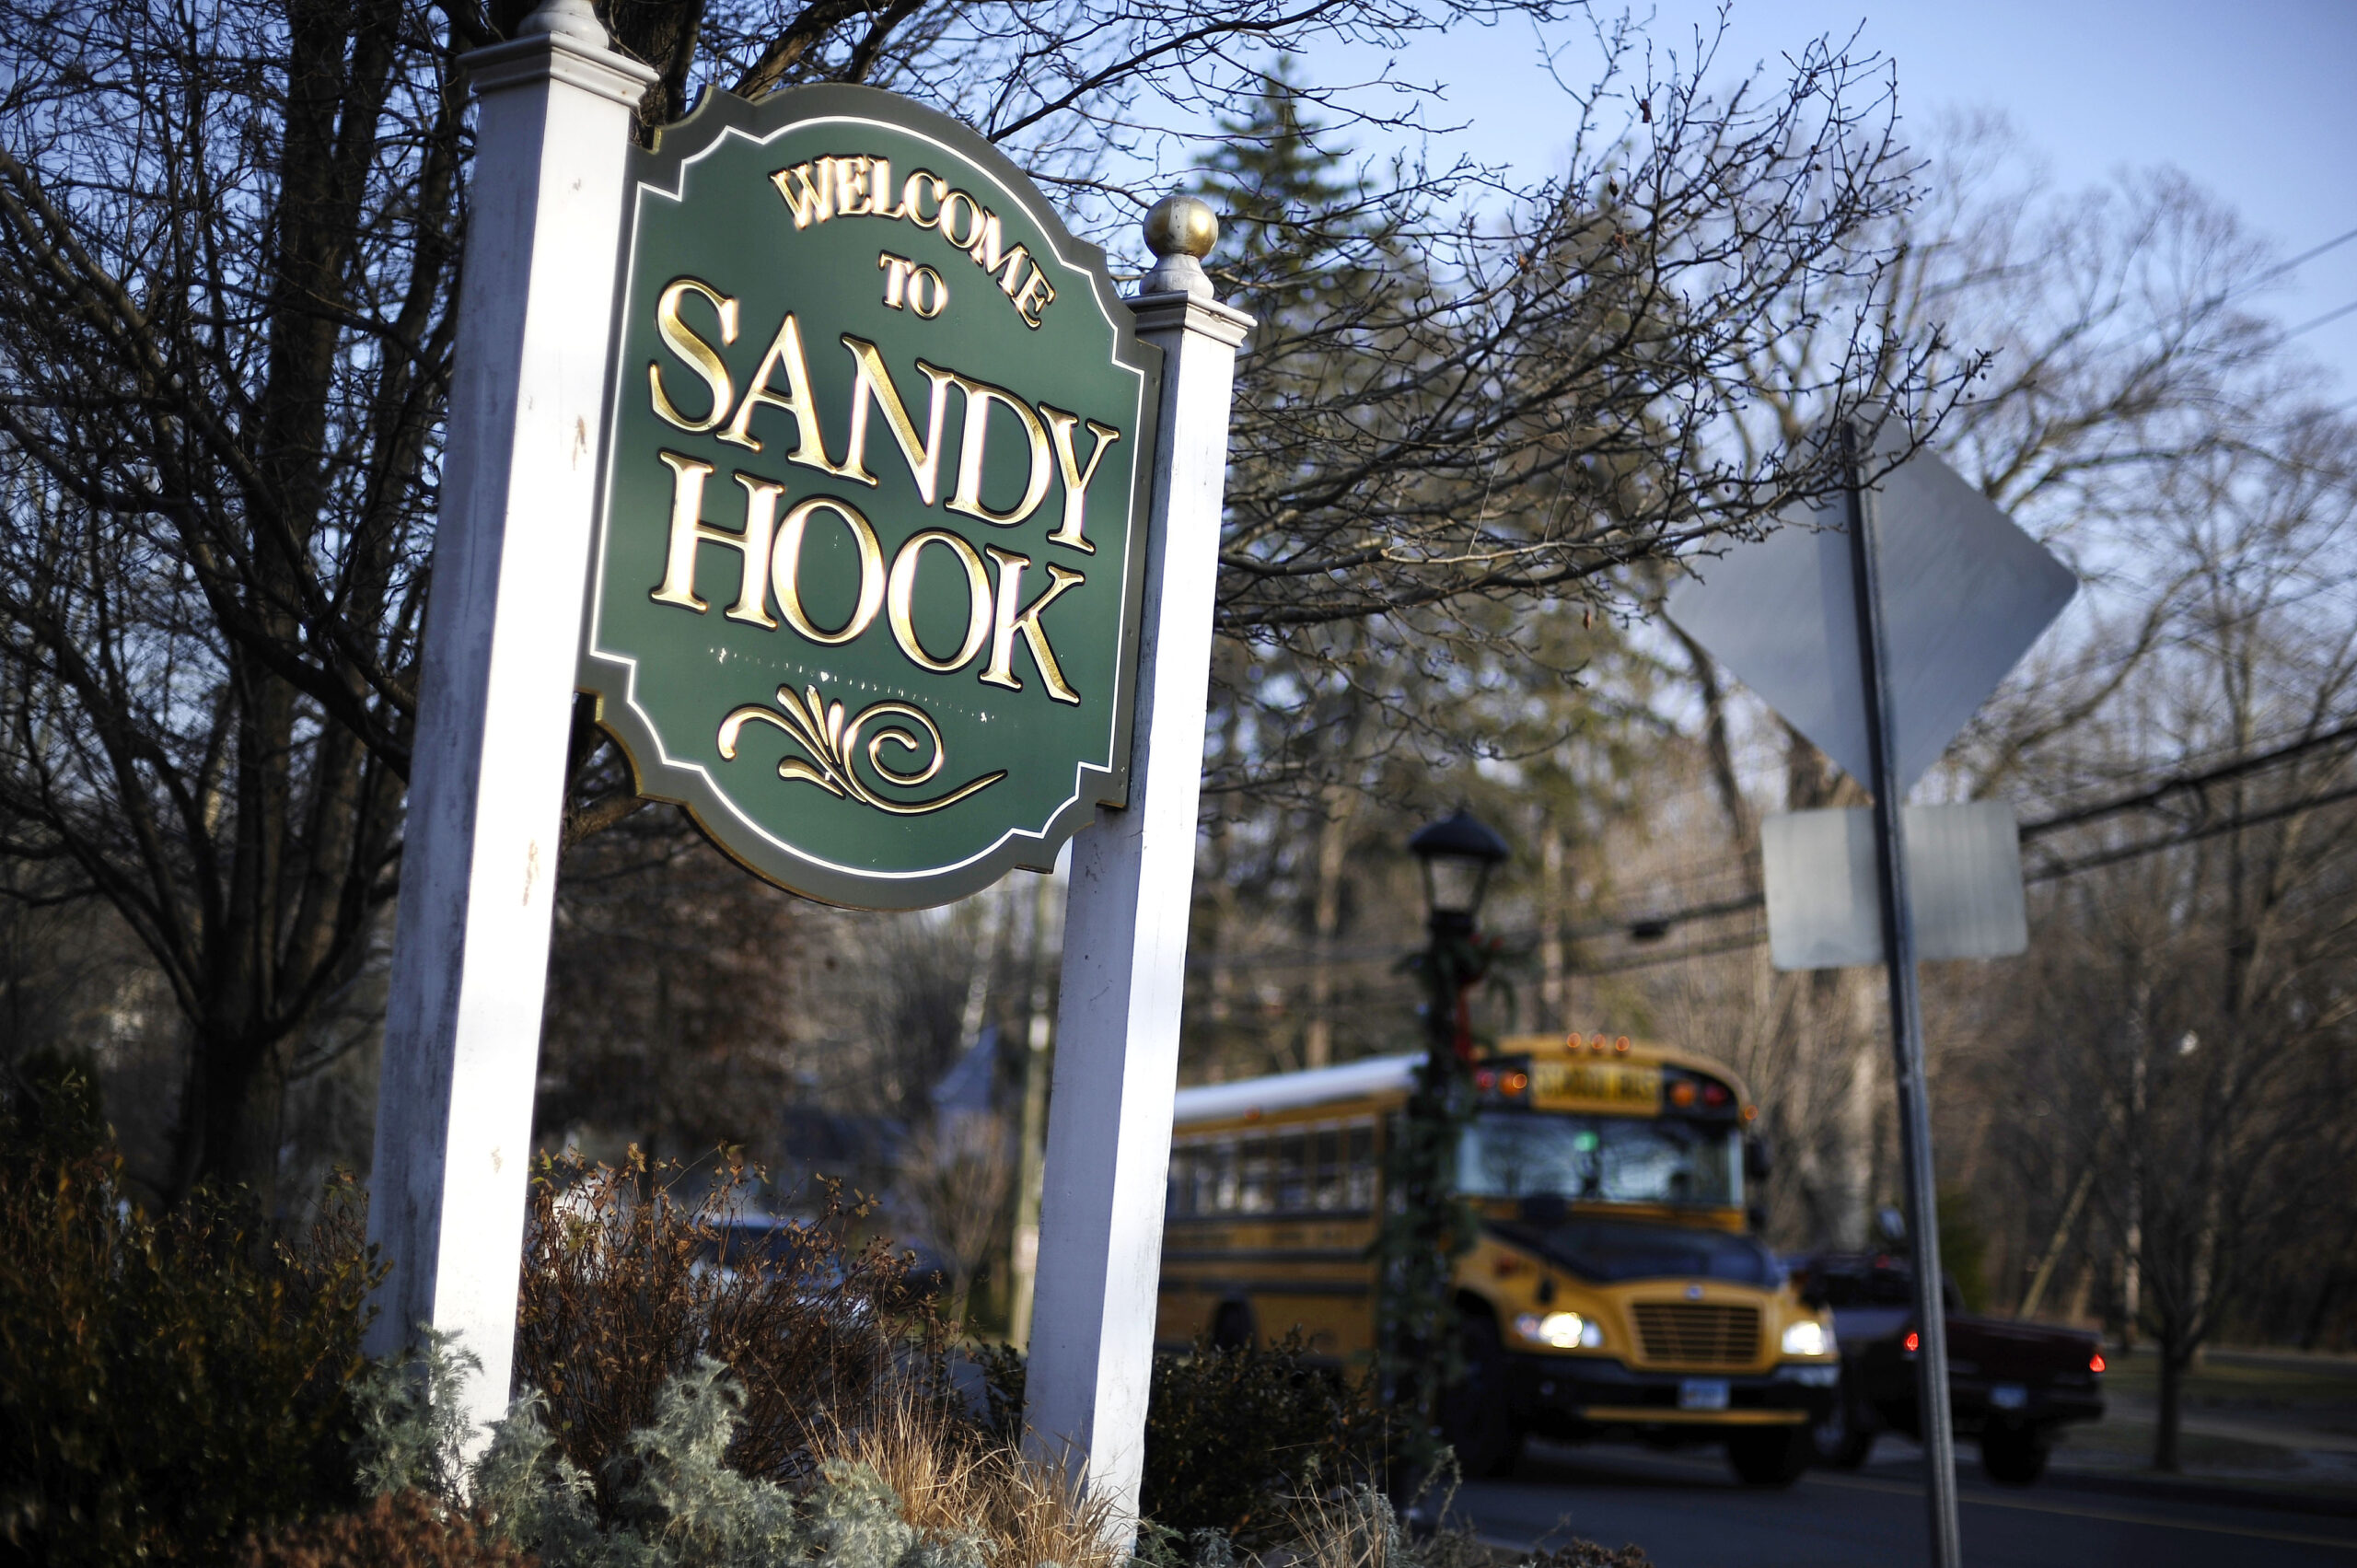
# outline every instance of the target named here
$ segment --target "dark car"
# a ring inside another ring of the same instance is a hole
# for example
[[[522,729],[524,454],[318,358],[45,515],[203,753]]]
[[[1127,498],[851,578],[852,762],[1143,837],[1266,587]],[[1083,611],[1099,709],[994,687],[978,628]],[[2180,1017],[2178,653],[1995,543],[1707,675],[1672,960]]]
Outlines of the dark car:
[[[1953,1426],[1958,1437],[1978,1437],[1986,1474],[2003,1484],[2031,1485],[2044,1471],[2056,1430],[2067,1423],[2099,1419],[2103,1412],[2101,1342],[2092,1333],[1967,1313],[1952,1282],[1946,1282],[1945,1322]],[[1825,1253],[1802,1260],[1805,1297],[1832,1309],[1842,1358],[1840,1397],[1831,1416],[1814,1429],[1819,1461],[1844,1469],[1864,1464],[1878,1433],[1890,1430],[1921,1439],[1917,1374],[1918,1326],[1913,1313],[1911,1268],[1904,1254],[1886,1253]]]

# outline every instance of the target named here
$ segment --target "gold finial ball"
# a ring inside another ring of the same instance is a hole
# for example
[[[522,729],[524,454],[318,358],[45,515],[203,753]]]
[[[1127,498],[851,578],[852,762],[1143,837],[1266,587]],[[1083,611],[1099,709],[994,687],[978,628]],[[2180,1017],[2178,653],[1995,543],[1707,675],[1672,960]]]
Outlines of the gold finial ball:
[[[1158,259],[1183,253],[1200,260],[1209,255],[1218,240],[1219,224],[1213,209],[1202,200],[1187,194],[1172,194],[1162,199],[1150,210],[1144,222],[1144,233],[1150,249]]]

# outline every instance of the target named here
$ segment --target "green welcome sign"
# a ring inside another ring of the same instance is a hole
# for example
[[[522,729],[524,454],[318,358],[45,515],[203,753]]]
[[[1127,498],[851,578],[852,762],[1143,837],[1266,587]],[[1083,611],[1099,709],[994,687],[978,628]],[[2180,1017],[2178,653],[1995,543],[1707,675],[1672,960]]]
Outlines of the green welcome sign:
[[[1097,249],[1072,238],[1030,180],[969,129],[875,89],[827,85],[749,102],[718,92],[633,165],[603,480],[579,677],[647,796],[678,802],[735,859],[784,888],[840,905],[911,909],[964,896],[1018,865],[1044,869],[1098,805],[1125,805],[1159,350],[1139,341]]]

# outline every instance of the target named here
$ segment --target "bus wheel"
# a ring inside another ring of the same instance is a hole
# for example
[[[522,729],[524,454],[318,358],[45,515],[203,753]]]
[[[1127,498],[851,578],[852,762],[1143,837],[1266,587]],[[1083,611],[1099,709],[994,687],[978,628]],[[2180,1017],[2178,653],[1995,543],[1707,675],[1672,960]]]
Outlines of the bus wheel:
[[[1229,1301],[1222,1304],[1215,1312],[1210,1332],[1210,1342],[1213,1349],[1233,1350],[1251,1348],[1257,1338],[1256,1326],[1250,1307],[1244,1302]]]
[[[1459,1330],[1464,1372],[1463,1380],[1441,1391],[1438,1413],[1441,1434],[1455,1452],[1463,1474],[1469,1479],[1510,1474],[1519,1456],[1523,1435],[1512,1419],[1505,1357],[1496,1325],[1489,1317],[1468,1314]]]
[[[1808,1467],[1813,1448],[1811,1434],[1805,1426],[1748,1429],[1731,1434],[1727,1442],[1728,1457],[1736,1474],[1744,1485],[1759,1487],[1788,1487],[1797,1481]]]

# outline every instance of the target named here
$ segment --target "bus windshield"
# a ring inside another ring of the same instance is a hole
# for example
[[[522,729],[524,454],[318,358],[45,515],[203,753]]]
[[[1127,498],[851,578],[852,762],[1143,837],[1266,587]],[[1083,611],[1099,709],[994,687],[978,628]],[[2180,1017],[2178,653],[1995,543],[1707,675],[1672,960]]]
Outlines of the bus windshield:
[[[1737,1129],[1678,1120],[1587,1116],[1532,1111],[1492,1110],[1480,1112],[1459,1144],[1458,1191],[1469,1197],[1556,1196],[1571,1202],[1735,1208],[1743,1202],[1740,1137]]]

